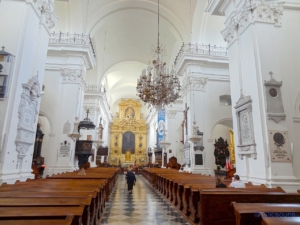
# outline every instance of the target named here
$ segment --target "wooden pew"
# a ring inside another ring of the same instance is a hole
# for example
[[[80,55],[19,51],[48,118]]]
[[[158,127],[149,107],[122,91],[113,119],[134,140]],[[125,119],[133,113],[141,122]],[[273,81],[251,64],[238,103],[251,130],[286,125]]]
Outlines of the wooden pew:
[[[70,215],[66,217],[66,219],[48,220],[45,219],[45,220],[9,220],[1,221],[0,224],[3,225],[42,225],[71,225],[74,218],[74,216],[72,215]]]
[[[66,219],[68,215],[74,215],[74,217],[71,224],[74,225],[84,225],[82,221],[82,215],[84,211],[84,207],[82,204],[82,206],[60,207],[0,207],[0,220],[1,222],[7,220],[18,220],[31,219],[29,220],[36,219]]]
[[[190,218],[192,222],[199,222],[198,204],[200,200],[200,195],[199,190],[210,189],[215,191],[230,192],[254,192],[252,193],[261,192],[269,192],[282,193],[286,193],[283,189],[279,187],[275,188],[268,188],[267,189],[265,185],[259,185],[257,186],[253,185],[249,185],[245,187],[247,188],[215,188],[215,184],[214,186],[213,184],[211,188],[207,185],[194,184],[189,187],[184,187],[190,190],[187,190],[190,192],[189,196],[188,203],[183,202],[183,208],[187,208],[185,209],[187,210],[182,212],[186,213],[187,211]]]
[[[202,225],[230,225],[235,224],[235,217],[231,203],[233,201],[240,203],[285,203],[296,204],[300,202],[300,195],[298,194],[283,193],[253,192],[236,192],[238,191],[231,192],[217,191],[203,190],[199,190],[200,194],[200,201],[198,204],[198,210],[200,217],[200,221]]]
[[[300,211],[300,204],[285,204],[275,203],[277,204],[271,203],[240,203],[232,202],[232,205],[234,209],[234,213],[236,217],[236,225],[245,225],[250,223],[254,225],[260,225],[262,219],[260,215],[260,212],[266,212],[275,213],[275,215],[270,217],[284,217],[285,214],[282,215],[284,216],[277,216],[277,214],[276,213],[288,213],[287,217],[291,217],[289,216],[295,217],[295,213],[299,213]]]
[[[20,182],[13,185],[16,189],[21,186],[22,187],[27,187],[30,185],[31,189],[35,190],[36,189],[45,189],[45,187],[50,188],[55,188],[64,186],[66,187],[79,188],[79,190],[84,190],[81,188],[85,187],[96,188],[100,188],[100,192],[97,195],[95,201],[93,201],[92,207],[94,208],[95,212],[99,214],[98,217],[101,217],[102,213],[104,213],[105,203],[105,190],[106,180],[92,180],[64,179],[41,179],[39,180],[35,180],[27,182]],[[13,186],[11,185],[5,185],[0,187],[0,191],[2,187]]]
[[[68,180],[54,179],[41,179],[39,180],[29,180],[26,182],[18,182],[14,185],[1,185],[0,190],[7,192],[6,191],[10,192],[14,191],[18,192],[22,188],[31,188],[26,191],[35,191],[35,193],[49,191],[54,193],[68,191],[73,191],[77,189],[79,192],[86,191],[96,191],[96,196],[93,201],[93,203],[90,208],[91,218],[91,223],[92,225],[94,220],[98,223],[101,217],[104,212],[105,202],[105,196],[104,187],[107,183],[107,179],[99,179],[95,180],[89,179],[85,179],[81,180],[77,179]],[[70,187],[62,189],[60,187],[58,191],[56,186],[61,187]],[[89,187],[89,189],[82,189],[85,188]],[[115,169],[112,171],[114,172],[117,170]],[[102,177],[101,173],[97,173],[101,175]],[[103,188],[103,191],[100,189]]]
[[[82,175],[71,173],[67,173],[63,174],[60,174],[49,177],[46,178],[49,179],[77,179],[81,180],[90,179],[96,179],[101,180],[106,179],[110,179],[111,176],[109,175],[103,175],[103,177],[101,173],[101,177],[97,174],[92,174]],[[112,189],[112,187],[111,185],[107,185],[106,188],[106,201],[108,201],[110,193]]]
[[[264,217],[264,215],[261,224],[264,225],[299,225],[300,223],[300,217],[283,217],[279,218],[273,217]]]
[[[83,224],[89,225],[91,221],[90,216],[91,215],[90,211],[90,207],[92,199],[92,195],[87,197],[77,197],[67,198],[55,197],[31,198],[27,197],[21,198],[14,197],[8,198],[0,198],[0,208],[3,207],[40,207],[49,206],[53,207],[62,206],[66,207],[75,206],[79,206],[84,205],[84,211],[82,215],[82,220]]]
[[[5,215],[4,211],[8,205],[12,209],[12,213],[17,207],[19,210],[23,210],[20,219],[24,219],[34,218],[34,220],[41,218],[33,215],[31,218],[32,213],[26,214],[26,208],[30,208],[33,210],[38,207],[42,208],[53,207],[53,215],[46,216],[49,214],[39,211],[44,219],[50,220],[54,219],[63,219],[65,222],[66,215],[74,215],[72,224],[90,224],[95,225],[100,223],[101,216],[104,212],[105,202],[105,198],[107,198],[118,176],[119,168],[100,168],[102,169],[95,168],[86,170],[86,175],[81,180],[77,172],[71,172],[55,175],[56,178],[43,179],[37,180],[29,180],[26,182],[17,182],[13,185],[2,185],[0,188],[0,208],[4,214],[0,215],[0,219],[12,219],[10,218],[3,217]],[[70,213],[62,215],[63,214],[55,209],[64,206],[68,210],[76,207],[84,207],[83,213],[80,216],[80,221],[78,220],[79,214]]]

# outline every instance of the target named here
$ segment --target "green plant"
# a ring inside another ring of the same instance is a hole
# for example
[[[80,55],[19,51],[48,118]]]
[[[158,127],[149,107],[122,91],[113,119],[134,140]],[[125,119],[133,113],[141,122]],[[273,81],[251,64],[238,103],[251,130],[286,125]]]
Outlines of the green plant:
[[[217,170],[221,170],[221,168],[218,164],[217,169]]]

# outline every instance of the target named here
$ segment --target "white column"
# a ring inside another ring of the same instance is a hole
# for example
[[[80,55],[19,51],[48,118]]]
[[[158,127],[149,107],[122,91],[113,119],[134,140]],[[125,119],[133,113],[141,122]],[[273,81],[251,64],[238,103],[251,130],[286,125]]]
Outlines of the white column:
[[[300,30],[295,28],[291,25],[300,20],[299,0],[287,3],[276,1],[266,1],[258,0],[241,4],[231,2],[221,9],[217,4],[218,0],[212,0],[208,7],[213,14],[222,13],[226,16],[226,29],[222,31],[224,39],[228,42],[232,101],[234,103],[239,101],[240,106],[246,100],[251,98],[250,105],[247,109],[251,121],[249,135],[253,134],[251,149],[256,154],[247,154],[246,147],[236,147],[237,171],[241,178],[256,183],[263,183],[273,187],[280,186],[287,191],[295,191],[300,185],[299,180],[296,179],[294,171],[300,168],[297,163],[293,165],[293,160],[284,162],[276,161],[271,156],[271,152],[274,151],[273,140],[269,139],[269,133],[275,131],[287,134],[283,143],[289,153],[291,143],[299,142],[298,137],[294,136],[293,122],[292,118],[295,114],[295,102],[290,99],[296,99],[299,89],[298,84],[300,80],[298,74],[300,62],[293,60],[300,57],[299,46]],[[270,98],[269,93],[264,85],[265,81],[272,79],[282,82],[281,91],[282,100],[277,96]],[[233,110],[235,136],[236,144],[239,145],[247,139],[246,131],[243,127],[239,128],[239,125],[248,123],[238,120]],[[285,116],[278,120],[271,117],[267,110],[270,103],[269,98],[278,109],[282,102]],[[271,78],[269,71],[274,72]]]
[[[6,98],[0,101],[0,147],[1,151],[0,158],[0,183],[5,182],[12,183],[16,180],[24,180],[35,177],[31,173],[32,156],[34,144],[41,90],[44,76],[44,71],[49,34],[49,30],[53,27],[57,19],[53,12],[54,6],[52,0],[46,1],[19,1],[8,0],[0,2],[0,12],[1,18],[0,25],[2,32],[0,36],[0,45],[6,47],[5,50],[15,56],[12,74],[10,74],[8,88]]]

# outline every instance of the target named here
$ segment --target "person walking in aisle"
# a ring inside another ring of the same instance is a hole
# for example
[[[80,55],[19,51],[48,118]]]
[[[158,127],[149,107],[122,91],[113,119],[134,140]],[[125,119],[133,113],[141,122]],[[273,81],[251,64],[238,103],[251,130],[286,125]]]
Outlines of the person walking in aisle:
[[[127,182],[129,194],[132,194],[133,185],[135,185],[136,179],[135,175],[131,170],[131,168],[128,168],[128,171],[126,175]]]

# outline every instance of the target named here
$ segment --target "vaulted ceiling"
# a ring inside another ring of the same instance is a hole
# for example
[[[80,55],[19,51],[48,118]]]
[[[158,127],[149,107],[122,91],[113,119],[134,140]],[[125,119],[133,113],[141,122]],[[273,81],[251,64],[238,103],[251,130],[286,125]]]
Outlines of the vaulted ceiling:
[[[97,58],[97,67],[88,73],[88,82],[95,84],[105,84],[112,111],[116,111],[114,109],[121,98],[136,98],[136,81],[140,74],[142,69],[147,67],[148,62],[154,58],[151,49],[157,45],[158,22],[158,4],[157,0],[73,0],[69,2],[65,0],[55,0],[56,12],[60,20],[55,29],[63,32],[90,33],[92,38]],[[200,42],[205,40],[204,29],[219,35],[217,39],[221,40],[221,36],[219,33],[223,23],[223,18],[212,18],[215,22],[212,24],[207,24],[211,18],[205,13],[205,8],[207,4],[207,0],[160,0],[160,25],[159,29],[160,35],[160,41],[165,47],[167,55],[164,58],[170,68],[183,42]],[[218,33],[214,32],[218,29]]]

